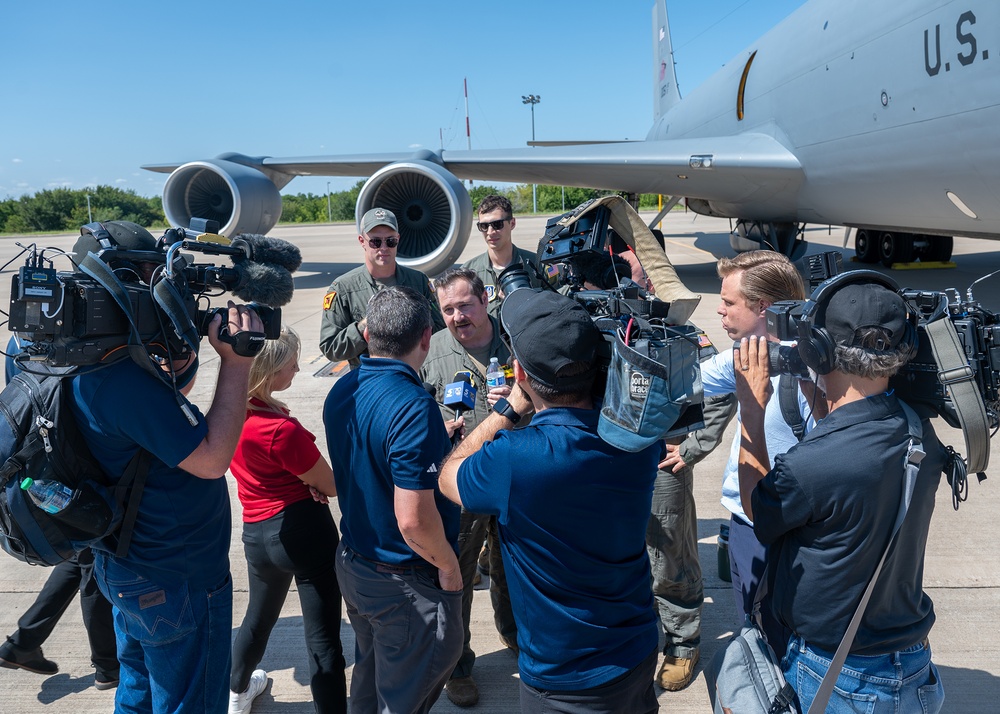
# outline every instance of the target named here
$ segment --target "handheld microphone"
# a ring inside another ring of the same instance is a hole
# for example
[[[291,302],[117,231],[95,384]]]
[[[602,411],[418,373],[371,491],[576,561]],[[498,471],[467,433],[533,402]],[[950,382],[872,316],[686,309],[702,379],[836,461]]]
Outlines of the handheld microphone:
[[[466,372],[457,372],[453,378],[453,382],[446,385],[443,402],[444,406],[454,408],[456,421],[460,416],[462,411],[474,409],[477,390],[472,384],[470,375]]]

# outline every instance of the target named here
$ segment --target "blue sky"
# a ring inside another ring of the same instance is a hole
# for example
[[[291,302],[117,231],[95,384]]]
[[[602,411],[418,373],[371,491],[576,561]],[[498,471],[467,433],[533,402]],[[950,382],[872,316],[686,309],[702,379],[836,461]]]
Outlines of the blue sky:
[[[147,195],[159,195],[166,175],[139,170],[141,164],[205,159],[230,150],[250,155],[293,156],[404,150],[411,147],[466,149],[463,79],[468,79],[472,149],[522,148],[531,136],[531,114],[521,95],[536,94],[535,135],[538,140],[643,138],[652,122],[652,0],[465,0],[286,0],[282,2],[190,0],[151,2],[140,0],[6,2],[0,12],[0,66],[4,67],[3,106],[0,110],[0,200],[48,188],[109,184]],[[687,94],[805,0],[667,0],[680,92]],[[351,186],[357,178],[295,178],[284,191],[321,193]]]

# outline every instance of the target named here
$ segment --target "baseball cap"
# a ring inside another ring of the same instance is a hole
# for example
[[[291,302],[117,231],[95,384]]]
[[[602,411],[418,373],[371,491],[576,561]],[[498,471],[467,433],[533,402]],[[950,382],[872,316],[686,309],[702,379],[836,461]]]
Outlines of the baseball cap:
[[[603,337],[584,307],[572,299],[552,291],[539,291],[531,289],[520,289],[513,292],[504,299],[501,308],[501,322],[509,338],[513,355],[527,373],[541,383],[554,389],[570,389],[586,384],[595,372],[595,366],[581,374],[561,377],[557,376],[559,370],[571,363],[584,362],[593,364]]]
[[[853,347],[858,330],[866,328],[881,328],[889,332],[889,345],[881,349],[895,349],[903,338],[908,323],[906,303],[898,293],[874,282],[848,284],[836,291],[829,299],[822,317],[822,325],[838,344]]]
[[[369,210],[363,215],[361,222],[361,233],[366,234],[378,225],[384,225],[389,227],[398,233],[398,227],[395,215],[390,211],[386,209],[377,207]]]

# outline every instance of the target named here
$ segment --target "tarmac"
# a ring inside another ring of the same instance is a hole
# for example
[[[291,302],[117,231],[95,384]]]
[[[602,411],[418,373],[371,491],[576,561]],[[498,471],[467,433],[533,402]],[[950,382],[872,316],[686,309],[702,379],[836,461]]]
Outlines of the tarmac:
[[[955,512],[947,483],[942,478],[927,548],[923,586],[934,602],[937,620],[929,639],[946,690],[945,713],[1000,712],[1000,643],[996,617],[1000,609],[1000,551],[994,541],[1000,478],[979,483],[971,474],[967,501]],[[317,346],[323,296],[332,279],[361,263],[362,255],[353,224],[280,226],[270,233],[299,245],[305,260],[295,279],[295,297],[284,311],[284,320],[299,332],[303,343],[301,371],[286,396],[293,414],[317,435],[321,448],[326,449],[321,417],[322,403],[334,379],[325,375],[327,363]],[[704,576],[705,598],[702,623],[701,663],[692,684],[680,692],[658,692],[661,709],[680,714],[711,711],[702,669],[737,627],[730,584],[717,577],[717,535],[728,514],[719,503],[721,479],[733,427],[723,445],[695,467],[695,493],[699,517],[699,550]],[[77,600],[70,607],[44,646],[46,656],[59,662],[60,672],[49,677],[0,668],[0,714],[44,712],[103,713],[113,711],[113,691],[94,690],[87,640]],[[675,210],[663,223],[667,252],[688,287],[704,295],[693,319],[720,346],[727,344],[716,313],[720,284],[715,272],[716,259],[734,254],[728,243],[729,222]],[[252,707],[255,714],[312,712],[299,604],[295,593],[290,593],[261,665],[272,680]],[[518,711],[517,663],[514,655],[500,644],[493,622],[488,590],[476,591],[473,613],[473,647],[478,656],[473,674],[481,692],[480,703],[467,711],[488,714]],[[1000,268],[1000,245],[987,241],[955,238],[954,268],[894,272],[875,265],[905,286],[938,291],[952,286],[963,293],[972,282]],[[28,566],[0,553],[0,635],[9,634],[48,576],[49,569]],[[233,506],[233,537],[230,554],[234,581],[234,628],[239,626],[247,604],[246,567],[240,540],[240,509],[233,480],[228,478]],[[839,249],[847,268],[863,267],[850,261],[854,248],[842,250],[843,228],[808,227],[809,253]],[[192,397],[205,411],[211,402],[217,360],[208,346],[202,352],[202,369]],[[63,235],[0,240],[0,264],[5,264],[19,252],[16,242],[71,249],[75,236]],[[513,240],[522,247],[532,247],[543,232],[546,216],[518,217]],[[1000,276],[976,285],[975,295],[987,308],[1000,311]],[[942,441],[964,451],[962,436],[939,419],[933,423]],[[353,661],[353,633],[345,616],[342,634],[350,678]],[[475,231],[459,263],[486,249]],[[432,711],[438,713],[462,711],[442,696]],[[23,263],[20,258],[0,272],[4,281]],[[845,452],[844,468],[865,468],[866,464],[853,464]],[[599,517],[581,528],[601,528]]]

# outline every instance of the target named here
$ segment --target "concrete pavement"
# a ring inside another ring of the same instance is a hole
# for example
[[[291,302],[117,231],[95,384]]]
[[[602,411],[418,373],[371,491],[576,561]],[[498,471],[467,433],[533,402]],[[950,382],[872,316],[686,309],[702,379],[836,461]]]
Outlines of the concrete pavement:
[[[969,499],[955,512],[946,482],[941,483],[927,551],[924,585],[934,602],[938,620],[929,638],[948,694],[944,711],[955,713],[1000,712],[1000,646],[995,614],[1000,610],[1000,552],[994,542],[994,512],[1000,499],[996,477],[981,484],[972,477]],[[333,278],[358,264],[362,257],[352,225],[278,227],[270,234],[294,242],[303,250],[304,264],[295,279],[295,298],[285,310],[285,319],[303,338],[302,371],[286,395],[293,413],[324,442],[320,407],[333,380],[312,375],[327,364],[317,348],[322,295]],[[114,693],[96,691],[78,604],[72,605],[43,649],[60,664],[60,673],[49,677],[0,668],[0,714],[42,712],[111,712]],[[706,600],[703,616],[702,664],[708,661],[736,627],[730,587],[716,573],[716,535],[729,516],[719,503],[720,477],[729,450],[723,446],[696,467],[695,491],[699,514],[699,549],[704,573]],[[664,223],[667,251],[688,287],[705,295],[693,318],[720,346],[726,342],[715,312],[719,289],[714,260],[733,253],[728,244],[728,222],[674,211]],[[272,681],[253,706],[255,714],[311,712],[299,605],[293,591],[287,601],[261,666],[268,670]],[[501,646],[493,626],[488,591],[476,592],[473,614],[473,647],[479,655],[474,674],[481,690],[481,702],[468,712],[517,712],[517,670],[515,657]],[[975,279],[1000,268],[1000,244],[980,240],[955,239],[955,269],[891,273],[904,286],[938,290],[953,286],[963,292]],[[13,632],[20,614],[28,607],[50,571],[26,566],[0,553],[0,636]],[[234,624],[238,627],[246,607],[246,568],[240,541],[240,510],[232,482],[234,533],[231,551],[235,588]],[[696,680],[685,691],[659,694],[662,710],[681,713],[711,711],[700,664]],[[208,347],[202,354],[203,369],[192,397],[206,409],[211,399],[216,364]],[[523,247],[531,247],[542,233],[545,218],[519,217],[513,240]],[[840,248],[843,229],[809,228],[810,252]],[[1000,277],[975,286],[976,297],[988,308],[1000,309]],[[937,419],[934,425],[943,441],[963,450],[962,436]],[[30,239],[41,245],[71,248],[74,235]],[[0,265],[19,251],[10,238],[0,240]],[[461,261],[483,251],[481,237],[474,233]],[[353,638],[345,619],[343,636],[349,667],[353,658]],[[461,711],[442,696],[434,712]],[[0,274],[0,290],[6,291],[14,265]],[[850,454],[844,454],[845,468],[866,468],[865,464],[850,464]],[[601,527],[599,521],[581,527]],[[853,251],[844,251],[846,264]]]

